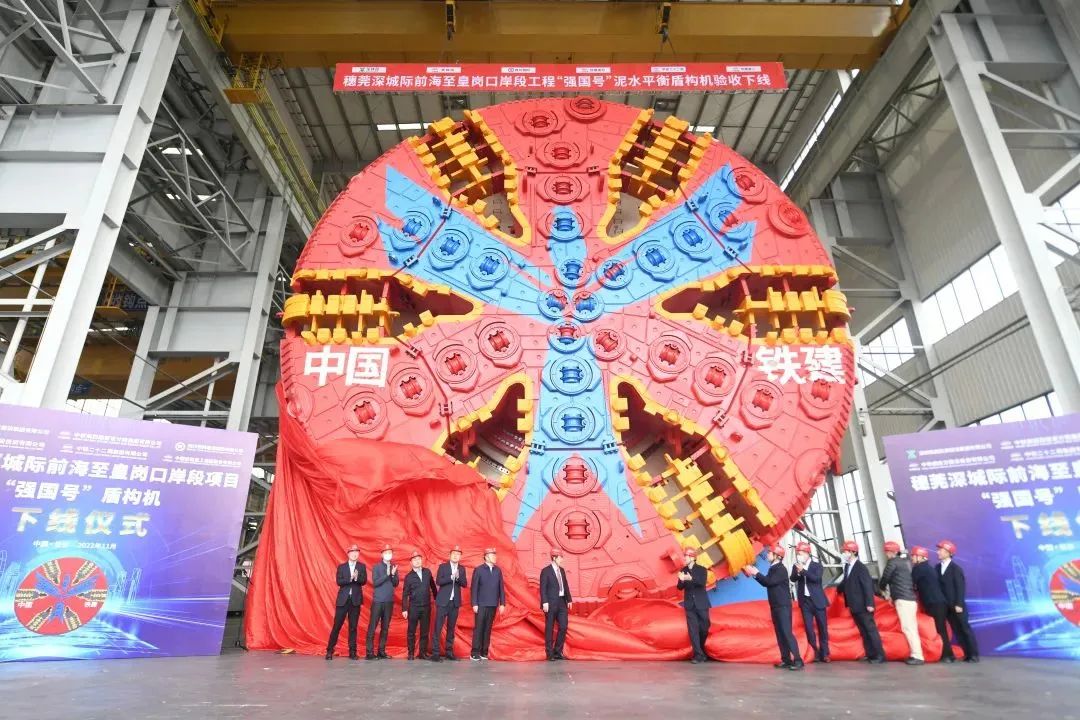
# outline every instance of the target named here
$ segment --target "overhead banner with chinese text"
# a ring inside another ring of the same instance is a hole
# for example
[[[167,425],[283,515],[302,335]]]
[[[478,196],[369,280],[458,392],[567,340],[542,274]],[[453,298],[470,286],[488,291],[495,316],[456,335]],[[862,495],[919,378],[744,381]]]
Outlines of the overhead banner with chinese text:
[[[0,405],[0,661],[37,659],[139,657],[216,654],[220,651],[237,547],[257,438],[255,434]]]
[[[672,92],[748,92],[781,91],[787,88],[783,65],[777,62],[735,64],[711,63],[655,64],[647,63],[592,65],[556,64],[526,65],[485,64],[433,65],[418,63],[383,64],[362,64],[340,63],[336,66],[334,90],[339,92],[402,93],[455,91],[464,92],[636,92],[649,93]]]
[[[1054,418],[885,437],[885,445],[905,541],[910,545],[924,545],[933,553],[938,541],[949,538],[959,546],[956,560],[965,571],[970,618],[983,654],[1080,659],[1080,414]]]

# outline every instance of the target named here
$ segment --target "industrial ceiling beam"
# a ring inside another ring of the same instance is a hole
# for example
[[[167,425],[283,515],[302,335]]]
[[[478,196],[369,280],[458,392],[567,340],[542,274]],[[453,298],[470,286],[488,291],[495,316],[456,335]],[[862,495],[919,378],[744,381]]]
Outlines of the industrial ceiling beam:
[[[309,2],[282,2],[278,0],[216,0],[196,6],[206,8],[208,24],[222,35],[222,45],[235,61],[242,54],[263,54],[287,67],[327,66],[337,62],[594,62],[781,61],[789,68],[830,69],[870,68],[908,14],[908,1],[864,3],[675,3],[666,26],[669,44],[661,48],[656,2],[583,2],[568,0],[457,1],[453,39],[447,40],[447,22],[443,4],[422,0],[316,0]]]

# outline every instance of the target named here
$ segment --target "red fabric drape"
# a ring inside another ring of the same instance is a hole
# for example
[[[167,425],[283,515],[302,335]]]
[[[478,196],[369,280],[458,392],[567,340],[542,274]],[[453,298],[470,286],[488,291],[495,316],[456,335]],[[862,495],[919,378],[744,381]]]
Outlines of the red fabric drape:
[[[406,570],[408,553],[419,547],[432,570],[447,557],[448,549],[456,544],[463,548],[463,563],[470,571],[481,560],[484,547],[496,546],[507,587],[507,613],[495,618],[490,655],[497,660],[543,660],[543,614],[516,558],[515,546],[504,532],[497,499],[479,473],[418,446],[358,439],[328,443],[317,448],[299,423],[282,412],[277,469],[251,582],[246,611],[246,635],[249,649],[289,649],[308,654],[323,654],[333,617],[336,566],[344,560],[344,548],[355,542],[362,548],[362,562],[376,562],[384,542],[396,548],[395,560]],[[565,654],[572,659],[685,659],[691,657],[684,612],[676,603],[665,600],[639,598],[609,602],[585,617],[571,617]],[[762,600],[714,607],[707,649],[713,657],[726,661],[773,662],[779,659],[766,601]],[[829,614],[830,651],[835,660],[854,659],[863,653],[858,633],[842,602],[833,602]],[[876,616],[888,658],[904,659],[909,653],[894,610],[881,602]],[[930,618],[920,615],[920,631],[927,660],[939,658],[941,646]],[[455,653],[468,654],[473,623],[472,610],[463,606],[459,619]],[[389,634],[388,652],[399,656],[405,653],[405,621],[396,613]],[[805,642],[800,614],[794,612],[794,627],[804,658],[813,657]],[[371,591],[367,591],[361,615],[361,633],[366,626]],[[338,650],[345,652],[347,635],[343,631]],[[287,407],[279,387],[279,407]]]

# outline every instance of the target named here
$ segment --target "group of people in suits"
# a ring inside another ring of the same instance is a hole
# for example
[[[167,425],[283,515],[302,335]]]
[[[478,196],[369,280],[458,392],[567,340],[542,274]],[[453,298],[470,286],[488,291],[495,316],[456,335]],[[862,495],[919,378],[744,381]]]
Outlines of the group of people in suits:
[[[950,626],[963,651],[965,662],[979,662],[979,650],[968,619],[965,580],[962,568],[953,559],[957,551],[955,543],[945,539],[937,544],[938,564],[931,567],[927,548],[913,547],[909,558],[904,556],[898,542],[890,541],[883,544],[887,562],[877,583],[873,582],[868,569],[859,559],[859,547],[855,541],[847,540],[842,545],[843,573],[837,585],[838,596],[842,596],[862,639],[864,654],[861,659],[872,664],[885,663],[886,657],[875,619],[875,595],[886,597],[896,610],[909,650],[907,665],[923,665],[924,659],[917,623],[918,607],[934,619],[943,644],[942,662],[956,662],[948,632]],[[777,543],[768,549],[769,570],[764,574],[751,564],[743,570],[766,589],[780,656],[775,668],[801,670],[804,666],[792,628],[792,600],[789,583],[794,583],[796,597],[804,623],[808,643],[814,651],[814,663],[830,663],[826,609],[829,603],[823,587],[823,565],[810,557],[810,544],[803,542],[796,544],[796,559],[789,573],[784,566],[785,547]],[[687,609],[688,626],[696,656],[701,639],[696,636],[697,618]]]
[[[949,631],[950,626],[968,662],[979,662],[979,651],[967,617],[965,577],[962,568],[953,560],[958,548],[948,539],[937,544],[938,564],[932,568],[926,547],[914,547],[908,559],[897,542],[885,542],[884,549],[888,561],[876,585],[859,557],[859,545],[850,539],[842,545],[843,571],[837,587],[862,637],[865,661],[877,665],[886,660],[875,618],[875,595],[886,597],[895,608],[910,651],[906,663],[913,666],[925,663],[916,621],[919,608],[932,617],[943,642],[942,661],[955,662]],[[768,572],[748,564],[742,571],[765,587],[780,655],[779,669],[802,670],[804,665],[792,627],[792,585],[815,663],[831,663],[822,564],[812,558],[810,544],[799,542],[790,572],[784,565],[785,549],[780,543],[767,548]],[[453,651],[456,625],[464,588],[470,588],[467,571],[460,563],[462,552],[456,545],[434,574],[424,566],[421,551],[413,550],[402,590],[402,616],[407,622],[408,659],[457,660]],[[488,660],[494,615],[506,611],[506,591],[495,548],[486,548],[483,563],[472,571],[470,599],[475,618],[470,656],[473,661]],[[561,660],[573,601],[560,550],[554,548],[539,578],[539,602],[545,616],[545,648],[547,661]],[[693,664],[707,661],[706,643],[710,627],[707,568],[696,563],[696,550],[685,550],[685,564],[677,573],[677,588],[682,591]],[[337,595],[335,616],[325,658],[331,661],[344,621],[349,622],[349,658],[357,659],[357,626],[368,572],[359,559],[359,548],[355,544],[347,549],[347,561],[337,567]],[[366,639],[366,660],[384,659],[395,589],[400,581],[390,545],[384,546],[380,563],[371,566],[373,598]],[[435,607],[434,634],[429,645],[432,603]]]
[[[460,564],[462,552],[458,545],[451,549],[447,562],[440,564],[434,575],[424,566],[422,552],[414,549],[402,588],[402,616],[407,622],[408,659],[457,660],[453,652],[456,626],[464,588],[470,587],[467,570]],[[506,611],[505,587],[495,548],[486,548],[484,562],[472,571],[470,600],[475,619],[470,656],[473,661],[488,661],[492,628],[496,614]],[[357,628],[368,571],[359,560],[359,548],[353,544],[347,550],[347,561],[338,566],[336,576],[338,590],[334,620],[326,651],[326,660],[332,660],[343,624],[348,620],[349,659],[357,659]],[[540,573],[540,604],[546,616],[545,643],[548,661],[563,659],[568,614],[572,601],[567,575],[563,569],[561,551],[551,550],[551,562]],[[388,629],[392,614],[394,590],[400,582],[391,546],[383,547],[381,562],[371,567],[373,595],[366,640],[366,660],[387,659],[386,646]],[[435,607],[434,635],[429,646],[432,603]],[[375,643],[376,629],[379,633],[377,649]]]

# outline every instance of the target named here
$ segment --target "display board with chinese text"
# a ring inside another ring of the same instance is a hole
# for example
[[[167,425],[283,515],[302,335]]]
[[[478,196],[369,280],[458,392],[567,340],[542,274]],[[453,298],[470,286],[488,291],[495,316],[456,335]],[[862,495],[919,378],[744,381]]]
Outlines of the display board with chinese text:
[[[948,538],[959,546],[956,560],[965,571],[970,618],[983,654],[993,654],[1080,659],[1080,414],[1053,418],[885,437],[885,446],[906,544],[927,546],[933,555],[938,541]]]
[[[0,661],[32,659],[138,657],[214,654],[220,649],[257,435],[181,425],[85,415],[77,413],[0,405]]]

